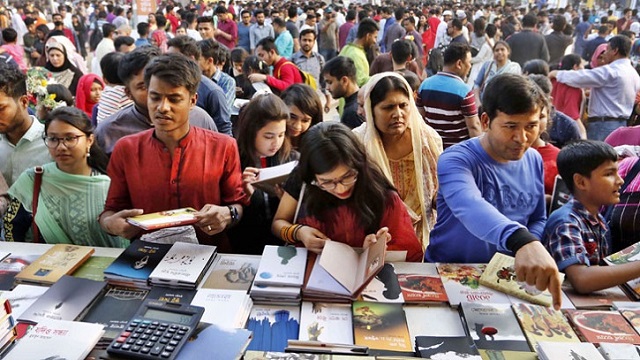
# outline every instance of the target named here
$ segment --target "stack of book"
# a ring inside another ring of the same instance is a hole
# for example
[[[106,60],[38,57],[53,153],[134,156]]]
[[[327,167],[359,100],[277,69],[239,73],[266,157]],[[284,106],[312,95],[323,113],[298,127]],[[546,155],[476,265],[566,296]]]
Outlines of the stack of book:
[[[264,249],[253,284],[250,290],[251,298],[256,302],[286,304],[299,304],[301,299],[300,294],[304,278],[307,259],[307,249],[289,246],[275,246],[267,245]]]
[[[218,289],[241,290],[248,292],[255,277],[260,261],[260,255],[218,254],[217,254],[207,278],[202,285],[202,288],[211,289]]]
[[[244,328],[251,310],[253,303],[250,297],[245,291],[239,290],[199,289],[191,302],[191,305],[200,306],[206,309],[200,321],[226,328]]]
[[[131,243],[113,263],[104,270],[104,278],[110,285],[117,286],[135,288],[149,290],[150,286],[148,282],[149,277],[152,272],[172,246],[171,244],[161,244],[148,242],[138,239]]]
[[[8,299],[0,299],[0,358],[3,358],[4,354],[9,350],[14,343],[17,337],[16,324],[12,312],[12,308],[10,303]]]
[[[156,285],[175,288],[180,288],[195,289],[199,284],[203,277],[210,267],[216,253],[216,246],[203,245],[183,242],[175,242],[159,263],[153,270],[149,276],[149,281],[151,285]]]
[[[65,275],[70,275],[84,263],[88,260],[95,251],[93,247],[80,246],[67,244],[56,244],[43,254],[35,261],[25,268],[15,276],[16,283],[27,283],[39,285],[51,285],[57,281]]]
[[[5,291],[13,289],[15,285],[15,277],[24,269],[39,258],[41,255],[29,254],[13,254],[0,262],[0,290]]]

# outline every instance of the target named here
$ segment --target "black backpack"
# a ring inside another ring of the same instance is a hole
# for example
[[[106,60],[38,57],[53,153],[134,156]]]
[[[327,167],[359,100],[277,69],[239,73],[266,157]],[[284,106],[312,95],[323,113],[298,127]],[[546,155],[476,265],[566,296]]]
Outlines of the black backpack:
[[[98,45],[103,38],[103,36],[102,29],[98,26],[97,19],[93,24],[93,30],[89,39],[90,51],[95,51]]]

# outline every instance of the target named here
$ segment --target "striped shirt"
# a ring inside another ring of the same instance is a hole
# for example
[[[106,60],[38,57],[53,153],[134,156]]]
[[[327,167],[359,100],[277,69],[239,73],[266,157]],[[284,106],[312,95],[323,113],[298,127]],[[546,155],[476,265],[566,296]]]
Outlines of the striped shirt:
[[[454,74],[442,71],[423,81],[419,89],[418,100],[417,105],[423,107],[426,113],[425,122],[436,130],[443,140],[443,146],[445,149],[464,140],[469,139],[469,133],[465,121],[465,117],[469,117],[477,115],[477,111],[474,94],[472,90],[461,78]]]
[[[125,87],[122,85],[106,85],[98,103],[97,124],[101,123],[105,119],[125,107],[130,106],[133,102],[125,93]]]

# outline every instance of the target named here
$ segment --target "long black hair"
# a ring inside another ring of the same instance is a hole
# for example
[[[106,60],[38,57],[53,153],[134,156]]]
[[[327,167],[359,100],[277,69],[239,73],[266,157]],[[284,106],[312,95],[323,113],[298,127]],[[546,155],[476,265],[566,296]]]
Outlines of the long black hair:
[[[95,130],[85,112],[75,107],[64,106],[55,109],[48,114],[45,123],[45,135],[48,130],[50,123],[55,120],[64,122],[76,128],[84,133],[88,137],[94,134]],[[102,149],[98,145],[95,138],[89,152],[90,156],[86,159],[89,166],[105,175],[108,162],[108,158]]]
[[[324,122],[311,127],[304,136],[300,149],[301,156],[298,168],[298,174],[305,183],[309,184],[316,179],[316,175],[330,172],[338,166],[344,165],[359,172],[351,198],[344,200],[340,199],[315,186],[308,186],[305,196],[309,214],[323,221],[334,208],[346,202],[352,207],[359,216],[360,225],[369,233],[374,233],[378,230],[384,212],[389,191],[394,189],[377,164],[369,159],[364,146],[348,127],[338,122]]]

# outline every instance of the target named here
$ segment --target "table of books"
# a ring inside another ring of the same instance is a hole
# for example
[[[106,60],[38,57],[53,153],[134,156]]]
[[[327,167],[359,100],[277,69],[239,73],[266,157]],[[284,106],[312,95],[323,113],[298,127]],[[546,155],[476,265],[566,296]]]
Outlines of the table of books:
[[[126,249],[78,247],[80,246],[0,242],[0,297],[4,311],[0,311],[0,359],[32,359],[52,357],[70,359],[118,359],[106,352],[106,348],[119,334],[145,299],[202,306],[205,311],[195,335],[177,354],[177,359],[383,359],[391,357],[418,357],[436,359],[588,359],[640,359],[636,345],[640,344],[640,306],[618,287],[585,296],[578,295],[569,287],[563,287],[563,306],[561,312],[539,304],[546,301],[534,298],[547,295],[533,292],[515,279],[508,257],[501,258],[497,272],[490,264],[439,264],[392,262],[367,265],[376,271],[367,278],[367,269],[354,270],[356,281],[338,273],[333,263],[302,248],[267,246],[262,256],[215,253],[215,247],[184,243],[159,244],[136,240]],[[493,289],[486,279],[492,276],[511,294]],[[531,294],[528,302],[507,287]],[[358,271],[364,272],[365,283],[358,289]],[[356,263],[366,261],[355,256],[350,260]]]

